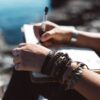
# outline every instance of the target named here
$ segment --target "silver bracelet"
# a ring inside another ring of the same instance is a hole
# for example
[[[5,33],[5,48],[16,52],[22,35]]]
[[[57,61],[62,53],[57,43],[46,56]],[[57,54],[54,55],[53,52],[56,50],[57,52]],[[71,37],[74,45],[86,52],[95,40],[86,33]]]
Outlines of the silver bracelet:
[[[77,42],[78,32],[77,31],[73,31],[71,36],[70,43],[71,44],[75,44]]]

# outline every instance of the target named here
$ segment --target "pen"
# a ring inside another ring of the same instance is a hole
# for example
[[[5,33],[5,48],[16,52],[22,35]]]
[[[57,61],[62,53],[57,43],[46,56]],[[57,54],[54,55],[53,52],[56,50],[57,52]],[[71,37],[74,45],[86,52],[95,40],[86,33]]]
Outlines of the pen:
[[[48,11],[49,10],[47,6],[46,6],[44,10],[43,23],[42,21],[40,32],[40,36],[46,31],[46,27],[45,22],[47,21],[47,17]]]

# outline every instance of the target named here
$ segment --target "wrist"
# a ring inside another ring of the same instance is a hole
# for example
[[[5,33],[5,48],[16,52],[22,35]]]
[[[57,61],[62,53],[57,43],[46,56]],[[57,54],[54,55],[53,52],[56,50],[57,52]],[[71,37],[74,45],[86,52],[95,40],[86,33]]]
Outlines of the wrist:
[[[51,50],[43,46],[39,45],[40,46],[38,56],[39,54],[38,63],[38,72],[41,72],[41,69],[44,62],[47,56]],[[40,67],[39,68],[39,66],[40,66]]]

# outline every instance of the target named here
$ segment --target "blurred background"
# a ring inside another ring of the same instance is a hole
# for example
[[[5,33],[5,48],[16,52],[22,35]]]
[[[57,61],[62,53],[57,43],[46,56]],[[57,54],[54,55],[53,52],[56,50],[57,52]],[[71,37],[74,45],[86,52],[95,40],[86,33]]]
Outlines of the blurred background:
[[[44,10],[45,6],[48,6],[50,10],[49,11],[48,20],[52,21],[60,25],[63,25],[74,26],[79,30],[81,30],[93,32],[100,32],[100,10],[99,12],[100,6],[100,0],[0,0],[0,97],[1,99],[2,98],[4,91],[5,91],[10,79],[12,72],[13,66],[13,58],[11,52],[11,50],[15,47],[20,43],[23,42],[24,37],[23,34],[22,32],[21,34],[21,27],[25,24],[40,22],[42,21]]]

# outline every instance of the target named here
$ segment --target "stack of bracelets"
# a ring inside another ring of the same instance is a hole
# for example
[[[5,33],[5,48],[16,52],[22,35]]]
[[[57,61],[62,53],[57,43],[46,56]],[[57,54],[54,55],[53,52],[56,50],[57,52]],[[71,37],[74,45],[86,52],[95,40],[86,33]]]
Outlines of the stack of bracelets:
[[[82,71],[82,69],[86,69],[84,68],[88,69],[88,67],[84,64],[80,62],[77,62],[77,67],[72,69],[71,71],[70,69],[72,61],[73,62],[71,58],[69,57],[67,53],[58,52],[52,51],[50,51],[46,58],[42,67],[41,73],[45,74],[51,77],[54,77],[56,80],[57,81],[62,83],[66,89],[70,89],[79,81]],[[64,80],[63,78],[65,74],[66,72],[66,77]]]

